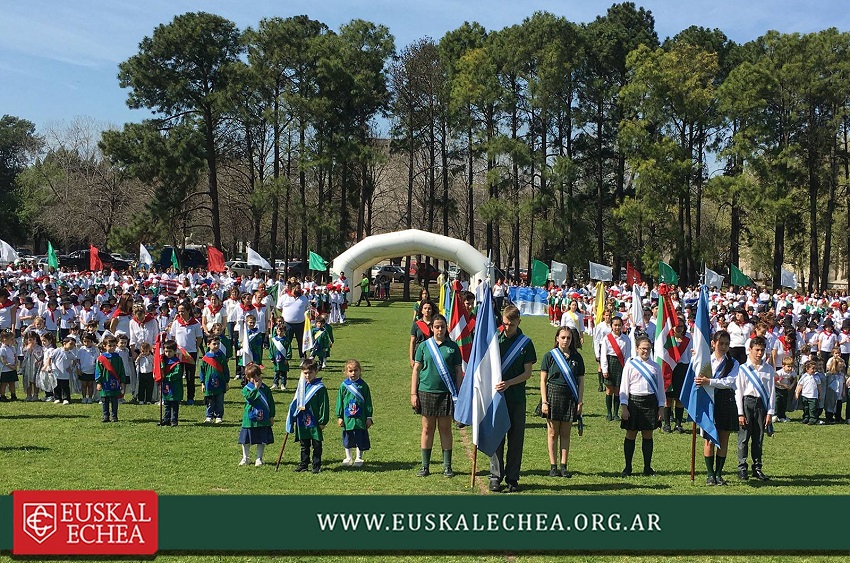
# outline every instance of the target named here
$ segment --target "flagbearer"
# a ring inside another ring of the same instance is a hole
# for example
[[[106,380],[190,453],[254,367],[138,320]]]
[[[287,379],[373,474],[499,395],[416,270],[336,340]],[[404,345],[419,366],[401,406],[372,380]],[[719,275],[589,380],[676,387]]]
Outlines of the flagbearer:
[[[205,423],[211,423],[214,418],[216,424],[222,424],[224,404],[224,395],[227,389],[227,382],[230,378],[225,354],[221,348],[219,336],[210,336],[207,342],[208,350],[202,358],[200,370],[200,380],[206,403],[206,414]]]
[[[607,334],[601,341],[601,346],[604,353],[600,355],[600,361],[606,396],[606,421],[619,420],[619,404],[615,395],[620,386],[620,382],[624,367],[626,363],[632,355],[631,344],[627,336],[622,332],[623,322],[621,318],[615,317],[610,321],[612,332]]]
[[[765,430],[771,427],[775,404],[774,368],[763,361],[766,344],[765,337],[755,336],[750,341],[748,353],[748,361],[740,367],[736,380],[736,402],[740,429],[738,433],[738,478],[746,481],[749,477],[747,469],[748,443],[751,443],[753,465],[752,476],[764,482],[770,479],[762,472],[763,441]]]
[[[568,469],[568,462],[571,428],[572,424],[582,413],[584,386],[584,364],[582,356],[576,349],[573,328],[562,326],[557,329],[555,336],[555,348],[546,353],[542,359],[540,372],[541,414],[547,421],[547,441],[550,464],[549,476],[554,477],[560,476],[568,478],[572,476]],[[560,473],[557,466],[557,446],[560,437]]]
[[[684,317],[678,316],[678,322],[673,331],[673,358],[677,361],[676,366],[673,370],[669,383],[665,377],[665,386],[667,401],[664,410],[664,419],[663,432],[668,433],[674,431],[684,435],[685,431],[682,425],[684,410],[680,397],[683,385],[691,360],[692,353],[691,338],[686,332],[686,325]],[[671,429],[671,414],[675,407],[675,427]]]
[[[739,363],[729,355],[730,339],[729,333],[724,330],[719,330],[712,337],[714,348],[710,361],[710,373],[707,369],[696,376],[694,381],[696,385],[714,388],[713,400],[714,422],[718,432],[719,446],[716,450],[714,445],[701,430],[704,441],[704,455],[707,472],[706,485],[727,485],[726,481],[722,478],[722,471],[727,457],[728,443],[731,432],[739,430],[735,399],[736,381],[739,369]]]
[[[520,490],[518,483],[522,459],[526,419],[526,381],[531,377],[533,364],[537,361],[536,351],[530,338],[524,335],[519,328],[521,319],[519,309],[513,304],[505,306],[502,315],[502,329],[499,336],[499,342],[502,370],[502,379],[494,388],[503,394],[510,421],[510,427],[506,435],[490,459],[490,474],[489,489],[494,492],[501,491],[503,478],[508,487],[508,492],[516,492]],[[507,443],[507,456],[505,460],[505,447]]]
[[[424,477],[430,475],[430,461],[435,431],[439,430],[441,446],[443,454],[443,472],[446,477],[453,477],[452,462],[452,421],[458,388],[461,380],[461,370],[462,360],[461,353],[456,343],[449,339],[446,318],[436,313],[431,323],[432,336],[418,345],[415,352],[411,380],[411,405],[414,411],[422,416],[422,428],[420,441],[422,464],[417,476]],[[423,309],[434,306],[429,302],[425,302]]]
[[[323,430],[329,419],[329,399],[327,390],[321,378],[317,378],[318,366],[314,358],[305,358],[301,364],[301,375],[295,397],[290,405],[287,421],[287,432],[293,433],[295,438],[301,445],[300,463],[293,471],[298,472],[306,472],[312,460],[312,473],[316,474],[320,473],[323,449]]]
[[[625,477],[632,475],[632,464],[638,431],[642,434],[642,450],[644,461],[643,474],[648,476],[656,474],[651,465],[653,449],[653,431],[660,423],[662,412],[666,399],[663,387],[663,379],[658,365],[650,359],[653,346],[647,337],[636,338],[637,357],[628,360],[623,371],[620,385],[619,400],[622,407],[621,428],[627,431],[624,443],[625,468],[621,474]]]

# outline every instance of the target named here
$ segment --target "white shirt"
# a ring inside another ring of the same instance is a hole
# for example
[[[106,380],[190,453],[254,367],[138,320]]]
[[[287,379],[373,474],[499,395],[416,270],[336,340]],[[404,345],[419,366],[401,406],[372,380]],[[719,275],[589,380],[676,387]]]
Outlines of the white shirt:
[[[744,325],[740,325],[736,322],[730,322],[727,329],[730,335],[730,347],[745,347],[746,342],[753,330],[752,324],[746,322]]]
[[[753,370],[770,396],[767,397],[768,414],[773,415],[775,411],[775,387],[774,383],[775,371],[773,367],[764,362],[759,366],[754,366],[749,360],[745,365]],[[736,381],[736,403],[739,417],[744,415],[744,406],[743,408],[744,397],[754,397],[758,398],[761,396],[755,386],[745,372],[745,367],[740,368]]]
[[[646,378],[634,367],[638,364],[646,367],[655,378],[656,390],[655,394],[658,401],[658,406],[663,407],[666,403],[666,399],[662,374],[657,364],[651,361],[643,361],[638,358],[633,358],[626,362],[623,372],[620,384],[619,399],[621,405],[628,405],[630,395],[639,396],[653,395],[653,390]]]
[[[600,355],[600,363],[602,374],[608,373],[609,369],[608,358],[610,356],[618,356],[607,335],[601,340],[600,349],[604,351],[604,353]],[[624,362],[628,363],[628,361],[631,356],[631,344],[627,336],[621,333],[620,337],[614,337],[622,353]]]
[[[285,322],[293,324],[304,322],[306,312],[309,308],[309,300],[303,293],[300,297],[295,297],[289,294],[282,294],[278,302],[278,307],[281,311],[282,316]]]
[[[736,380],[739,369],[739,365],[737,361],[730,357],[717,357],[712,353],[710,363],[712,372],[708,386],[720,389],[736,389]],[[724,360],[735,363],[726,377],[716,377],[718,368]]]
[[[203,338],[203,334],[201,324],[196,322],[184,326],[180,324],[179,319],[175,319],[171,326],[169,333],[178,345],[190,353],[197,352],[197,339]]]

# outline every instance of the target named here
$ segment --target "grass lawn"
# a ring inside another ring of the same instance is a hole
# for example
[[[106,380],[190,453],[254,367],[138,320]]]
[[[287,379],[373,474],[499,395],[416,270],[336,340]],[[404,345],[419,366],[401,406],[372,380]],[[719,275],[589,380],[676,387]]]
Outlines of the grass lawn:
[[[342,467],[341,435],[333,419],[325,430],[324,471],[319,475],[292,472],[298,457],[298,444],[289,440],[279,474],[272,469],[283,439],[283,416],[293,396],[294,381],[288,391],[275,391],[277,406],[276,443],[265,451],[265,467],[238,467],[241,451],[236,442],[242,417],[241,394],[236,386],[227,391],[224,424],[205,427],[203,406],[181,406],[179,428],[158,428],[159,406],[120,405],[118,424],[101,424],[100,405],[29,403],[3,403],[0,407],[0,495],[19,489],[153,489],[163,495],[200,494],[243,494],[249,480],[252,494],[334,494],[447,495],[492,494],[486,491],[488,459],[480,454],[475,492],[470,491],[471,454],[470,431],[455,429],[454,480],[436,473],[426,479],[415,476],[420,460],[419,440],[420,419],[409,407],[410,371],[407,352],[412,314],[411,303],[377,302],[371,307],[350,307],[347,324],[334,327],[336,341],[324,379],[334,406],[344,360],[356,357],[364,367],[363,377],[370,385],[375,406],[375,424],[370,432],[372,445],[363,468]],[[527,408],[529,414],[523,460],[522,495],[691,495],[847,495],[850,491],[847,460],[850,453],[850,425],[805,427],[798,423],[778,424],[775,437],[765,440],[764,471],[773,478],[768,483],[738,481],[735,475],[735,453],[732,445],[726,471],[729,487],[705,487],[700,441],[697,456],[697,478],[693,484],[689,478],[691,435],[655,433],[654,477],[621,478],[623,433],[616,422],[605,422],[604,394],[596,391],[595,373],[590,373],[586,384],[584,437],[573,433],[570,460],[573,479],[549,478],[544,421],[530,415],[539,399],[539,362],[530,381]],[[521,328],[534,341],[539,359],[551,347],[555,330],[543,317],[524,317]],[[506,561],[504,556],[444,556],[443,561]],[[573,557],[577,561],[643,561],[644,557]],[[245,557],[195,556],[192,561],[250,561]],[[518,557],[509,561],[552,561],[552,557]],[[589,342],[584,349],[586,364],[595,370]],[[731,561],[727,556],[701,556],[702,561]],[[440,466],[440,447],[436,438],[433,463]],[[638,469],[642,463],[639,447],[634,460]],[[376,557],[358,556],[351,561],[372,560]],[[406,562],[406,556],[380,558]],[[799,561],[826,559],[794,557]]]

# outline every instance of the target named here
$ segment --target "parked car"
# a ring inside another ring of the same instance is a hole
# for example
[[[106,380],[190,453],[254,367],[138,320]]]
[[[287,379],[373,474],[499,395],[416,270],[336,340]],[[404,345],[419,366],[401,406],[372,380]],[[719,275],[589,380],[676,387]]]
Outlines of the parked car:
[[[178,262],[181,268],[207,268],[207,259],[206,254],[203,250],[192,248],[187,248],[182,250],[178,248]],[[161,252],[157,265],[161,268],[166,269],[172,266],[172,246],[164,246]]]
[[[59,257],[59,265],[80,271],[85,271],[90,269],[90,251],[87,249],[72,252],[65,256]],[[125,260],[121,260],[113,258],[112,253],[104,249],[99,249],[98,254],[104,269],[114,269],[118,271],[123,271],[130,268],[130,263]]]
[[[400,266],[392,265],[382,265],[371,270],[372,279],[376,282],[383,283],[389,280],[402,283],[409,277]]]
[[[409,272],[411,278],[421,283],[426,279],[430,281],[436,281],[440,273],[432,264],[427,264],[427,269],[423,263],[420,274],[420,266],[417,262],[412,262]]]

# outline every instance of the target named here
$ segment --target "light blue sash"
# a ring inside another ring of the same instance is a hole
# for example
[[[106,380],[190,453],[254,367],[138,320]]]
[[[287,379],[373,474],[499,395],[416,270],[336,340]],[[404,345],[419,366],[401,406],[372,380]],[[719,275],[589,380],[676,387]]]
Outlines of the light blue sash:
[[[744,373],[749,381],[755,388],[759,395],[759,397],[766,411],[770,410],[768,405],[769,395],[764,385],[754,370],[748,364],[740,365],[740,368]]]
[[[512,365],[522,351],[526,343],[530,342],[530,338],[523,334],[522,333],[515,341],[508,350],[502,359],[501,366],[503,375]]]
[[[455,383],[449,372],[448,366],[446,364],[444,359],[440,353],[439,348],[433,336],[425,341],[428,350],[434,362],[441,379],[444,383],[449,391],[453,402],[457,402],[457,392]]]
[[[642,361],[636,358],[629,359],[629,361],[638,372],[648,383],[653,394],[657,396],[658,394],[658,386],[652,372],[648,367],[644,365]]]
[[[343,381],[343,384],[349,392],[356,396],[359,401],[365,403],[365,399],[357,386],[351,380],[347,378],[347,379]]]
[[[303,403],[299,404],[298,397],[294,398],[290,405],[286,423],[286,433],[292,433],[293,429],[293,424],[299,412],[305,409],[306,405],[311,399],[320,389],[325,387],[322,381],[316,381],[315,383],[311,384],[309,390],[306,390],[303,399]]]
[[[571,390],[576,400],[579,401],[579,395],[577,386],[572,369],[566,359],[558,348],[554,348],[550,353],[558,366],[564,379]]]

